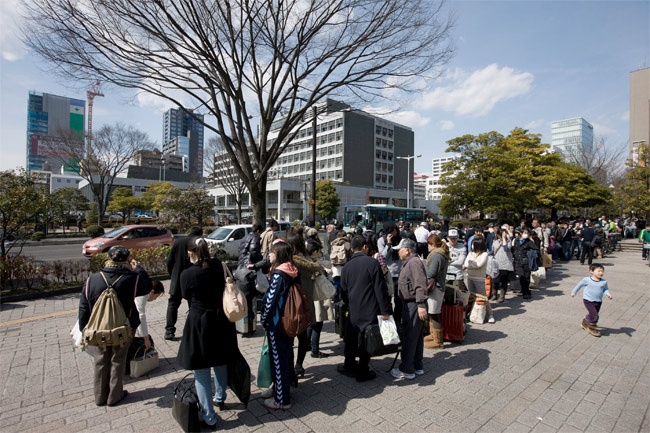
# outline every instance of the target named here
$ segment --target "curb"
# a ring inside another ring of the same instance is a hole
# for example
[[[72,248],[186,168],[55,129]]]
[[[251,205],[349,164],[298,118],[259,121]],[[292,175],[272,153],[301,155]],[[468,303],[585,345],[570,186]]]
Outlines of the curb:
[[[18,302],[29,300],[39,299],[65,295],[73,293],[80,293],[83,285],[57,289],[49,291],[29,293],[9,296],[4,296],[0,298],[0,305],[9,303]],[[157,276],[152,276],[150,280],[157,281],[162,281],[170,279],[170,275],[159,275]]]
[[[55,238],[51,240],[47,239],[40,241],[32,241],[30,240],[25,242],[24,246],[40,246],[59,245],[63,245],[82,244],[91,238],[83,238],[61,239],[57,239]]]

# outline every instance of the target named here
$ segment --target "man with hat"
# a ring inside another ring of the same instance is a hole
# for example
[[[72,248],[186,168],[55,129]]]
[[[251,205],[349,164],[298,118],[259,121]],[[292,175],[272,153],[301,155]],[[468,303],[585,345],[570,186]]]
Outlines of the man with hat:
[[[136,296],[144,296],[152,291],[152,282],[147,273],[136,260],[129,260],[129,250],[122,246],[118,245],[110,248],[108,252],[109,259],[100,272],[95,272],[87,280],[81,293],[79,308],[79,329],[83,330],[88,323],[94,306],[103,291],[112,285],[125,312],[134,333],[140,323],[139,313],[134,302]],[[114,406],[123,400],[129,393],[123,389],[123,380],[126,364],[126,359],[131,339],[122,346],[114,346],[98,347],[94,354],[94,383],[95,405],[100,406]]]
[[[459,239],[459,234],[457,229],[450,229],[447,235],[450,259],[447,270],[447,281],[451,281],[451,285],[457,290],[461,291],[465,289],[463,278],[463,272],[462,267],[467,255],[467,251],[464,244]]]
[[[424,321],[428,320],[427,305],[428,294],[427,289],[427,278],[425,268],[423,263],[416,254],[416,243],[409,239],[402,239],[398,246],[398,254],[403,263],[399,274],[398,285],[398,292],[402,302],[402,326],[404,333],[403,344],[401,354],[401,366],[391,369],[391,375],[398,379],[415,379],[416,375],[423,375],[423,342]]]

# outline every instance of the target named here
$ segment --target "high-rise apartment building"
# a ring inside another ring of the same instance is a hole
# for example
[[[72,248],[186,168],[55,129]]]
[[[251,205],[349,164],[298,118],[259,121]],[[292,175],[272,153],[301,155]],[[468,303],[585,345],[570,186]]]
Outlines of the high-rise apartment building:
[[[425,200],[427,199],[426,195],[426,191],[427,181],[429,178],[429,176],[425,174],[420,174],[414,173],[413,190],[413,196],[414,200]]]
[[[432,176],[426,179],[426,200],[439,200],[443,197],[440,191],[443,187],[440,183],[440,179],[446,170],[444,165],[449,162],[459,158],[461,156],[454,153],[454,155],[432,159]]]
[[[180,107],[177,109],[170,109],[164,113],[163,124],[163,153],[188,157],[188,172],[202,176],[203,170],[204,127],[201,121],[203,121],[203,115],[197,113],[189,112]]]
[[[634,160],[639,158],[635,151],[640,144],[650,144],[650,68],[645,68],[630,73],[630,124],[629,137],[630,141],[629,146],[630,158]]]
[[[26,160],[27,170],[47,170],[60,173],[61,167],[70,171],[78,171],[78,161],[70,154],[70,150],[75,150],[76,157],[84,153],[85,101],[77,99],[32,91],[30,91],[28,97]]]
[[[361,111],[353,110],[347,105],[337,101],[328,99],[317,104],[316,149],[316,180],[329,180],[373,188],[407,190],[407,160],[395,159],[400,156],[412,156],[414,148],[414,132],[409,128]],[[312,136],[311,111],[304,119],[307,124],[301,127],[295,138],[286,148],[269,171],[269,178],[295,179],[304,181],[310,180],[312,175]],[[229,157],[226,153],[215,155],[215,171],[227,170]],[[277,129],[283,120],[277,120],[272,127],[269,138],[273,140],[277,134]],[[413,167],[411,163],[410,176],[413,177]]]
[[[593,154],[593,143],[594,139],[593,130],[593,126],[583,118],[573,118],[552,122],[551,126],[552,130],[551,140],[552,150],[559,153],[563,160],[573,164],[582,165],[585,155]]]

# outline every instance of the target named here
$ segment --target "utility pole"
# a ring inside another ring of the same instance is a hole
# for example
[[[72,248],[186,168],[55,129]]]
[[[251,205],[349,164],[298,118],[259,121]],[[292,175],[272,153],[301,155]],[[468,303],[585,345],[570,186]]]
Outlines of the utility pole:
[[[421,154],[419,155],[414,155],[402,157],[397,156],[396,159],[403,159],[407,160],[407,208],[410,208],[410,184],[413,177],[411,174],[410,169],[410,163],[414,158],[418,158],[422,156]]]
[[[311,190],[311,218],[312,226],[316,225],[315,224],[316,210],[316,164],[317,142],[317,107],[313,105],[312,110],[312,167]]]

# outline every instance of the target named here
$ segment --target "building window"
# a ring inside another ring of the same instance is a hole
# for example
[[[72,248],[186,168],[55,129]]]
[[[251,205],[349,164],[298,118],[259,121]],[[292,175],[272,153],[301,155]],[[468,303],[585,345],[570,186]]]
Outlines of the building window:
[[[380,127],[382,126],[376,126],[376,133],[377,135],[381,135],[382,128]]]

